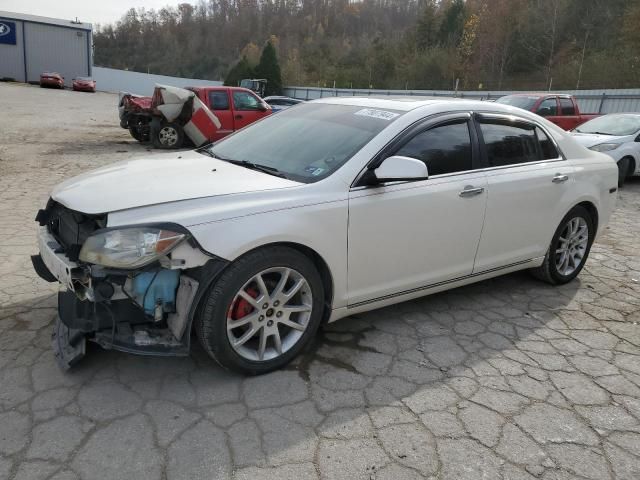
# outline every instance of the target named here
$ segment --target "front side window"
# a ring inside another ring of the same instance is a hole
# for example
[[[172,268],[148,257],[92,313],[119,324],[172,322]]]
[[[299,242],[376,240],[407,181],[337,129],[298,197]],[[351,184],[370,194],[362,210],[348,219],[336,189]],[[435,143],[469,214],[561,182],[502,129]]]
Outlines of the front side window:
[[[271,115],[220,141],[207,149],[210,154],[223,160],[236,161],[245,161],[275,169],[290,179],[306,183],[310,183],[323,179],[334,172],[375,137],[404,113],[400,111],[382,110],[357,106],[308,103],[299,105],[295,108],[286,109],[276,115]]]
[[[237,92],[233,92],[233,98],[234,106],[235,110],[258,110],[260,104],[257,98],[251,94],[244,92]]]
[[[229,102],[228,95],[226,91],[210,91],[209,94],[209,102],[213,110],[229,110]]]
[[[576,113],[574,104],[572,100],[568,98],[560,98],[560,102],[562,115],[575,115]]]
[[[489,165],[493,167],[500,166],[514,165],[541,160],[542,156],[536,134],[536,127],[525,123],[511,123],[507,121],[495,120],[497,121],[481,121],[480,126],[488,159]]]
[[[395,154],[421,160],[427,165],[429,176],[472,170],[472,151],[468,123],[462,122],[438,126],[417,134],[399,149]]]
[[[553,98],[548,98],[543,101],[539,106],[536,112],[539,115],[544,117],[549,116],[557,116],[557,101],[555,97],[551,97]]]

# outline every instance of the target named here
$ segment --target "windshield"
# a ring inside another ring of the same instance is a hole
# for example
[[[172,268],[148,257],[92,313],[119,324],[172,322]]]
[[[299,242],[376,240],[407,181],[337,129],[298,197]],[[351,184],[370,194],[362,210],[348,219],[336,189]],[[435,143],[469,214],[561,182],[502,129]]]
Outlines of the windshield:
[[[640,130],[640,115],[605,115],[586,122],[578,127],[574,131],[581,133],[600,134],[616,136],[621,136],[632,135]]]
[[[221,159],[239,162],[248,162],[272,169],[276,169],[290,179],[306,183],[314,182],[329,176],[399,116],[401,112],[382,110],[353,106],[309,103],[300,105],[264,119],[209,147],[209,153]]]
[[[87,77],[77,77],[76,80],[81,81],[91,81],[91,78]]]
[[[525,110],[531,111],[539,97],[533,96],[512,95],[499,98],[495,103],[500,103],[524,109]]]

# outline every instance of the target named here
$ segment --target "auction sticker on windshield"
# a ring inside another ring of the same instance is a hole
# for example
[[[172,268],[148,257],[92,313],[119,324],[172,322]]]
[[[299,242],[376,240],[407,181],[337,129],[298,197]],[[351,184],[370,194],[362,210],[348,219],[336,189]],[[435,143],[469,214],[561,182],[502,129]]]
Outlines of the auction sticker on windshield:
[[[376,118],[388,121],[390,121],[399,116],[399,114],[387,111],[380,110],[374,109],[363,109],[354,113],[354,115],[357,115],[369,117]]]

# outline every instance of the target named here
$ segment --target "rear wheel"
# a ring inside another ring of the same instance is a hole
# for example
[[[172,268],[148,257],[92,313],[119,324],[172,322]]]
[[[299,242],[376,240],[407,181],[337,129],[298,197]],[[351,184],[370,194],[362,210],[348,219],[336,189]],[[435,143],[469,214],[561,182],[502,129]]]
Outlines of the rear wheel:
[[[184,137],[184,133],[182,127],[175,123],[161,123],[153,126],[151,132],[153,145],[157,148],[168,149],[179,148],[183,145]]]
[[[324,301],[324,289],[320,276],[311,260],[296,250],[285,247],[273,247],[250,253],[230,265],[211,289],[196,324],[197,333],[204,348],[222,367],[252,375],[265,373],[284,366],[297,356],[315,335],[321,320]]]
[[[564,217],[557,229],[541,266],[530,271],[534,276],[548,283],[555,285],[568,283],[578,275],[584,266],[594,239],[595,231],[592,217],[584,207],[576,206]]]
[[[623,186],[627,176],[629,175],[630,167],[630,158],[626,157],[617,162],[618,170],[618,186],[621,187]]]

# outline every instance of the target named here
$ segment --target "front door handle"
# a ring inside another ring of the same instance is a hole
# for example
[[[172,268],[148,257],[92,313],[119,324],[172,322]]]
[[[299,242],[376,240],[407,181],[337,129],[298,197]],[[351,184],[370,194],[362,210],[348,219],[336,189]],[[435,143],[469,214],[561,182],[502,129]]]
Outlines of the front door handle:
[[[470,197],[482,194],[484,192],[484,188],[482,187],[475,187],[471,185],[467,185],[459,194],[460,197]]]
[[[555,175],[552,180],[553,183],[562,183],[566,182],[569,178],[569,176],[567,175],[559,174],[559,173]]]
[[[243,118],[244,117],[240,114],[236,114],[235,116],[236,117],[234,118],[239,120]]]

